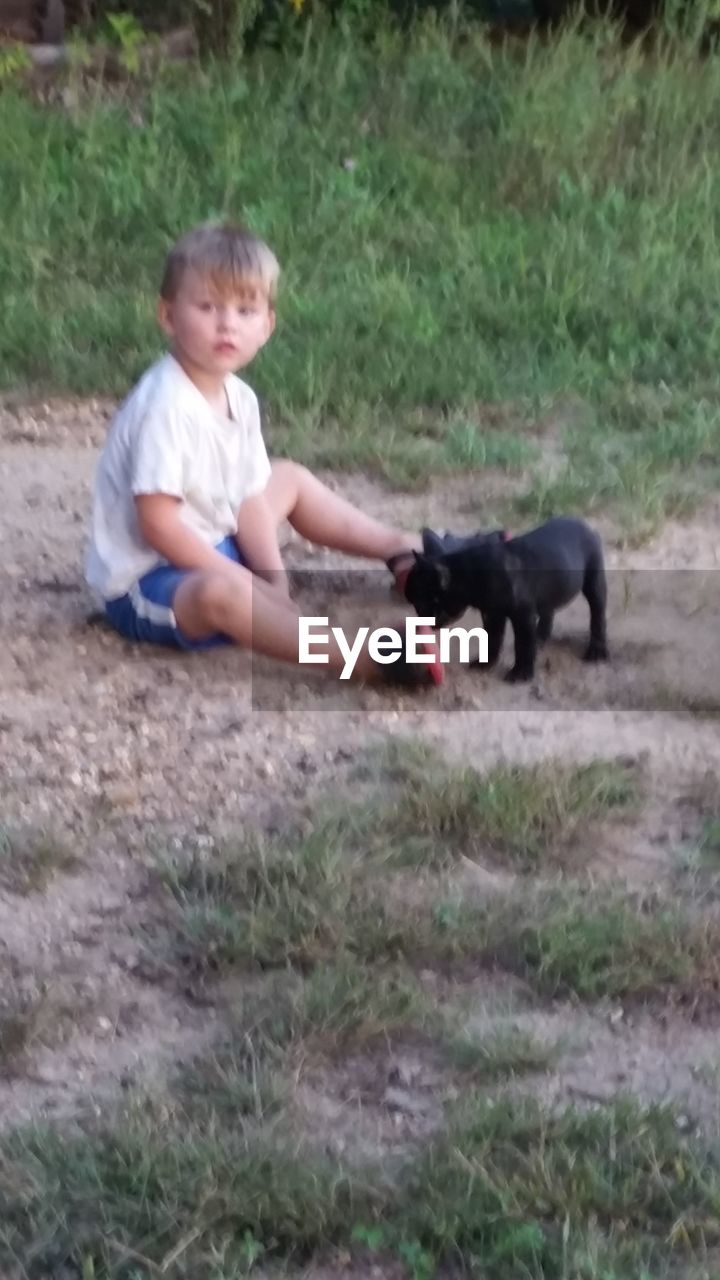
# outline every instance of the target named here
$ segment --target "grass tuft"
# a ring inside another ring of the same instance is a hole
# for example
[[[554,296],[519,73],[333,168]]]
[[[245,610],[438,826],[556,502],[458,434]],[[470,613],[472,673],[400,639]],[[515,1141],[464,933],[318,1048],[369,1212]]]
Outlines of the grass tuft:
[[[184,897],[176,923],[176,944],[202,968],[214,972],[292,968],[307,975],[332,961],[339,966],[331,986],[310,988],[312,1017],[319,1018],[326,998],[329,1021],[337,1035],[346,1016],[351,1022],[371,994],[364,975],[343,976],[342,963],[403,963],[412,966],[476,965],[481,969],[496,968],[524,980],[542,997],[658,999],[672,995],[677,999],[711,998],[718,975],[717,959],[719,939],[712,918],[696,915],[661,899],[639,901],[614,892],[584,891],[575,886],[534,891],[514,889],[487,899],[458,898],[452,887],[430,880],[415,886],[411,902],[398,886],[392,888],[349,875],[314,885],[309,898],[294,887],[289,901],[275,909],[273,900],[248,901],[246,897]],[[381,1024],[390,1018],[395,999],[407,1014],[408,992],[377,986]]]
[[[165,866],[164,878],[178,905],[177,936],[180,949],[190,959],[220,973],[238,965],[269,969],[291,965],[306,971],[344,951],[355,934],[366,931],[364,950],[371,949],[373,937],[382,931],[388,912],[381,909],[373,922],[358,873],[358,853],[352,841],[353,831],[334,821],[298,838],[298,844],[255,837],[222,846],[211,860],[192,857],[183,865]]]
[[[518,1028],[490,1028],[483,1033],[462,1033],[451,1039],[448,1046],[450,1059],[455,1067],[467,1078],[478,1084],[488,1085],[516,1077],[548,1071],[558,1058],[558,1046],[544,1043],[530,1033]]]
[[[67,1136],[50,1129],[32,1129],[4,1141],[0,1185],[0,1263],[10,1266],[25,1257],[34,1275],[56,1274],[61,1264],[72,1275],[120,1276],[170,1274],[188,1278],[202,1272],[210,1258],[216,1274],[239,1275],[248,1261],[248,1246],[254,1243],[260,1251],[302,1261],[311,1251],[343,1239],[356,1214],[372,1214],[376,1196],[363,1179],[306,1153],[299,1156],[290,1145],[274,1145],[229,1124],[192,1124],[186,1113],[163,1110],[127,1115],[117,1127],[108,1126],[92,1135]]]
[[[584,863],[591,855],[598,821],[610,814],[627,810],[638,798],[638,779],[628,767],[617,762],[600,760],[573,767],[550,760],[534,766],[498,765],[483,774],[472,767],[451,767],[420,744],[394,741],[387,751],[387,770],[395,785],[390,802],[376,814],[376,826],[386,841],[391,862],[443,868],[461,855],[496,861],[522,872],[536,871],[557,863]]]
[[[688,1002],[705,998],[716,1000],[720,938],[714,919],[694,914],[661,899],[640,901],[613,892],[585,892],[573,888],[526,893],[516,891],[478,903],[449,899],[437,904],[432,914],[408,928],[408,943],[420,949],[426,962],[446,963],[472,959],[482,967],[495,966],[526,981],[537,995],[552,998],[572,996],[588,1001],[606,998],[635,1000],[672,998]]]
[[[716,1215],[720,1190],[718,1158],[690,1145],[680,1134],[670,1108],[642,1108],[628,1100],[588,1115],[571,1110],[552,1116],[533,1100],[490,1102],[481,1098],[460,1104],[447,1129],[412,1170],[405,1188],[408,1216],[403,1225],[434,1257],[482,1259],[483,1274],[492,1277],[563,1274],[596,1280],[603,1276],[653,1275],[674,1245],[718,1238]]]
[[[7,892],[23,895],[44,889],[54,875],[74,871],[79,863],[79,859],[67,846],[65,842],[51,833],[28,826],[14,826],[2,825],[0,829],[0,887]]]

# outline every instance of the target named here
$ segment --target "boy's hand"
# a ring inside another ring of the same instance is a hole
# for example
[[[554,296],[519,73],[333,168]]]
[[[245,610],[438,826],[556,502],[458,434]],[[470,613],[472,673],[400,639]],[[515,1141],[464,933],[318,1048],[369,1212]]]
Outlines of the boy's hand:
[[[283,564],[278,542],[276,521],[263,493],[244,500],[237,517],[237,541],[242,553],[252,570],[285,597],[290,595],[288,577]]]

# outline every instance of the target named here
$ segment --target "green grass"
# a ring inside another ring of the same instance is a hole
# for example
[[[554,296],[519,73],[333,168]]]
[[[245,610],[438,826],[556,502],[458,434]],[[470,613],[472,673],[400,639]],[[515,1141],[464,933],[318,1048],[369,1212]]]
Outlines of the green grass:
[[[716,866],[720,855],[720,816],[713,816],[704,821],[698,842],[700,852],[704,859],[711,860]]]
[[[560,1046],[543,1043],[531,1034],[519,1028],[489,1027],[485,1033],[469,1034],[465,1031],[449,1041],[449,1053],[451,1062],[468,1079],[479,1085],[488,1085],[507,1079],[534,1073],[546,1072],[558,1058]]]
[[[402,37],[380,22],[371,44],[326,29],[319,19],[297,51],[262,51],[225,72],[168,71],[152,87],[111,94],[80,89],[70,109],[42,107],[8,87],[0,95],[0,215],[4,231],[0,255],[0,386],[122,394],[160,349],[152,303],[165,250],[182,229],[210,215],[228,213],[244,219],[272,242],[284,268],[279,330],[249,375],[266,406],[271,446],[316,465],[371,468],[398,483],[416,484],[442,472],[499,467],[518,476],[522,509],[530,516],[556,509],[618,508],[632,527],[644,531],[718,481],[718,314],[720,177],[715,162],[720,114],[720,64],[681,42],[648,58],[601,23],[591,33],[569,28],[554,42],[491,47],[482,31],[428,25]],[[565,408],[549,471],[532,425],[539,417],[552,434],[553,412]]]
[[[657,530],[667,516],[682,517],[692,510],[698,491],[698,468],[709,467],[709,474],[715,475],[714,456],[716,433],[714,400],[695,403],[687,393],[672,395],[669,407],[659,396],[655,415],[639,413],[636,403],[637,389],[631,386],[625,407],[622,398],[609,389],[610,411],[605,410],[605,395],[589,422],[569,429],[564,437],[562,463],[558,471],[538,472],[534,486],[511,501],[519,516],[538,521],[561,511],[577,511],[589,516],[610,511],[621,512],[627,539],[638,542]]]
[[[563,888],[511,890],[476,903],[451,891],[406,921],[404,934],[393,939],[396,951],[421,963],[449,968],[472,965],[481,971],[496,970],[521,979],[538,998],[577,998],[588,1003],[606,998],[658,1004],[669,1001],[689,1005],[707,1002],[715,1008],[720,939],[714,918],[664,899],[644,900],[612,890],[587,891],[575,884]]]
[[[640,898],[607,888],[585,888],[579,879],[544,884],[528,880],[485,897],[456,889],[451,870],[462,853],[547,876],[553,866],[583,870],[598,845],[592,824],[615,810],[624,811],[639,798],[635,772],[612,761],[565,767],[552,761],[524,768],[501,766],[483,774],[449,765],[431,746],[418,740],[393,738],[357,765],[353,780],[356,802],[273,840],[247,834],[218,848],[212,858],[184,857],[162,866],[162,879],[173,900],[169,920],[170,953],[204,975],[281,970],[316,976],[332,1005],[331,1030],[338,1041],[345,1016],[355,1028],[392,1025],[392,1004],[399,992],[383,987],[378,966],[498,969],[523,981],[540,998],[711,999],[716,973],[717,928],[710,918],[662,898]],[[400,997],[405,1022],[414,1003],[406,989]],[[321,970],[334,964],[332,988],[323,988]]]
[[[586,895],[576,892],[554,892],[527,899],[508,897],[504,903],[482,913],[484,956],[528,981],[538,995],[549,997],[575,996],[587,1001],[603,998],[647,999],[660,998],[672,993],[690,999],[712,993],[718,977],[717,947],[720,941],[716,924],[664,902],[640,902],[609,892]],[[470,912],[461,929],[471,931],[476,925]]]
[[[436,1142],[412,1172],[407,1187],[409,1213],[403,1224],[405,1231],[435,1255],[475,1258],[486,1276],[531,1276],[620,1277],[655,1275],[678,1240],[716,1240],[720,1185],[716,1160],[680,1137],[671,1111],[658,1108],[644,1110],[629,1102],[588,1115],[570,1110],[552,1117],[533,1101],[492,1103],[472,1100],[458,1108],[447,1133]]]
[[[178,1278],[209,1274],[240,1280],[251,1258],[302,1261],[340,1245],[413,1261],[431,1277],[439,1260],[494,1280],[526,1275],[542,1280],[565,1275],[584,1280],[633,1280],[666,1274],[663,1266],[687,1261],[717,1239],[720,1184],[718,1153],[681,1134],[671,1110],[623,1103],[588,1115],[572,1110],[553,1115],[535,1103],[469,1099],[449,1115],[447,1128],[391,1176],[374,1165],[354,1169],[321,1159],[309,1149],[293,1147],[282,1134],[258,1136],[228,1122],[196,1122],[183,1111],[141,1105],[90,1132],[65,1135],[42,1127],[4,1137],[0,1151],[0,1264],[17,1267],[31,1280],[63,1270],[69,1277],[123,1280],[164,1273]]]
[[[236,1034],[259,1046],[259,1055],[274,1057],[282,1051],[299,1049],[304,1059],[316,1055],[332,1057],[344,1051],[370,1045],[379,1040],[389,1041],[396,1032],[432,1030],[442,1027],[443,1019],[412,973],[400,966],[392,970],[380,966],[368,967],[345,956],[336,962],[321,966],[302,980],[292,974],[273,975],[272,980],[250,994],[243,992],[229,1014]]]
[[[418,1031],[440,1027],[443,1021],[411,972],[389,972],[359,964],[341,962],[316,970],[303,985],[292,1010],[293,1040],[302,1041],[304,1052],[329,1049],[332,1053],[371,1044],[379,1039],[389,1041],[396,1032]]]
[[[677,887],[682,894],[697,897],[709,892],[711,899],[716,897],[719,884],[720,860],[720,809],[714,775],[709,774],[697,780],[684,798],[683,810],[690,812],[685,819],[685,838],[675,851],[675,868],[677,876]]]
[[[430,873],[414,880],[410,897],[407,883],[390,875],[370,859],[366,866],[356,849],[340,859],[324,828],[293,849],[281,845],[264,849],[258,863],[258,846],[239,844],[231,857],[224,855],[216,867],[205,865],[200,873],[192,861],[169,872],[169,885],[174,901],[170,930],[171,954],[190,963],[206,976],[289,968],[309,975],[331,961],[373,964],[402,962],[415,967],[498,969],[521,979],[540,997],[623,998],[630,1000],[713,999],[720,939],[713,919],[662,899],[640,899],[610,889],[585,890],[578,882],[538,889],[533,884],[473,899]],[[375,992],[382,1010],[383,996],[379,985]]]
[[[358,868],[358,851],[352,840],[353,829],[332,821],[299,838],[273,841],[253,836],[225,844],[212,859],[190,858],[164,868],[164,878],[179,907],[175,918],[176,944],[185,955],[220,973],[238,965],[268,969],[292,965],[305,972],[343,952],[354,935],[365,934],[365,950],[371,950],[374,937],[382,934],[387,912],[374,919]]]
[[[628,769],[612,762],[597,761],[576,767],[550,762],[538,766],[493,768],[486,775],[449,765],[421,744],[394,741],[372,761],[370,776],[386,778],[386,790],[311,820],[309,827],[269,839],[253,833],[224,841],[209,858],[192,852],[161,864],[161,880],[176,904],[170,929],[174,953],[192,969],[208,975],[248,967],[261,970],[293,966],[304,973],[340,955],[393,958],[406,952],[402,915],[407,906],[402,875],[415,871],[426,877],[452,867],[462,854],[527,872],[559,865],[582,867],[591,857],[597,841],[597,823],[610,812],[626,810],[637,795],[637,783]],[[423,889],[422,878],[415,885],[426,900],[435,891],[431,878]]]
[[[379,1082],[387,1055],[409,1050],[432,1064],[440,1097],[451,1087],[489,1086],[548,1071],[558,1058],[559,1045],[543,1042],[514,1025],[489,1025],[477,1033],[467,1028],[463,1008],[447,995],[442,1002],[431,997],[408,968],[356,963],[346,959],[322,967],[303,980],[292,974],[276,975],[249,991],[245,988],[226,1010],[222,1035],[212,1052],[181,1069],[171,1092],[194,1123],[227,1124],[253,1131],[263,1124],[287,1129],[294,1121],[293,1097],[299,1080],[317,1081],[320,1068],[324,1088],[335,1070],[348,1074],[348,1058],[374,1061]],[[314,1117],[311,1111],[300,1128],[315,1133]]]
[[[121,1126],[90,1137],[66,1137],[50,1130],[29,1131],[4,1144],[0,1188],[0,1260],[8,1266],[23,1257],[26,1275],[38,1278],[70,1264],[70,1276],[129,1280],[158,1273],[187,1278],[203,1273],[240,1278],[250,1242],[259,1240],[272,1254],[303,1256],[320,1245],[344,1238],[355,1215],[371,1213],[374,1196],[362,1177],[354,1177],[319,1159],[246,1136],[241,1126],[193,1124],[183,1112],[161,1115],[146,1109],[146,1114],[130,1115]]]
[[[377,765],[381,774],[386,768],[396,783],[385,808],[381,805],[373,818],[380,837],[386,841],[391,863],[444,867],[455,861],[460,853],[524,872],[541,871],[559,863],[580,867],[593,856],[599,821],[617,812],[627,812],[639,796],[638,780],[627,767],[616,762],[597,760],[577,767],[552,760],[529,766],[499,764],[482,773],[475,768],[450,765],[421,745],[395,739]]]
[[[30,826],[17,825],[0,825],[0,888],[7,892],[23,895],[44,889],[54,875],[76,870],[80,860],[67,846],[64,840],[47,831]]]

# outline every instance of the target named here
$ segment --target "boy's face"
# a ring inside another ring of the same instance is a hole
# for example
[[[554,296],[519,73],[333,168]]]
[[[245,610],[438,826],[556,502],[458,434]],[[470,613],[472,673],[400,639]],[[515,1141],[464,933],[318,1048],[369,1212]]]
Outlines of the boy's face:
[[[249,364],[271,336],[275,323],[275,314],[267,299],[259,294],[245,297],[221,297],[209,281],[195,271],[186,271],[174,299],[170,302],[161,298],[158,307],[158,319],[163,330],[172,340],[178,352],[203,373],[223,377]]]

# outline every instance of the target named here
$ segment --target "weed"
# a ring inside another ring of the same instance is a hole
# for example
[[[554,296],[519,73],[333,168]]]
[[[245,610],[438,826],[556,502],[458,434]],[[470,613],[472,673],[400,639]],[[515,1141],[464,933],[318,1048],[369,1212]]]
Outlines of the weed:
[[[119,47],[119,62],[124,71],[129,75],[137,74],[141,66],[140,51],[146,40],[145,32],[132,14],[121,12],[107,14],[107,25],[113,41]]]

